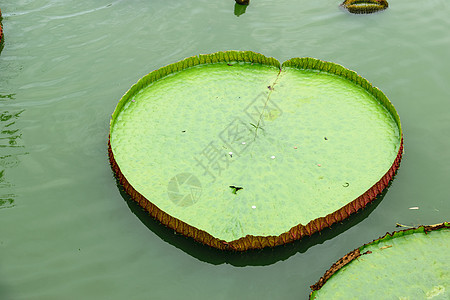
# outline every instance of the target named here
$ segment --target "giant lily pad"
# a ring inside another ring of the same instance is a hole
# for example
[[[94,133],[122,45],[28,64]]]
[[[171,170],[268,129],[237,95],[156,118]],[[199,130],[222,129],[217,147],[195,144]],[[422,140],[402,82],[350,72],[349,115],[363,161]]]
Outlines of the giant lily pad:
[[[281,67],[278,61],[253,52],[228,51],[192,57],[152,72],[140,79],[122,98],[113,113],[110,129],[109,158],[115,174],[127,193],[155,218],[167,226],[202,243],[221,249],[244,250],[284,244],[312,234],[346,218],[368,204],[388,185],[399,165],[402,153],[402,135],[399,117],[392,105],[383,93],[357,74],[339,65],[310,58],[297,58],[286,61]]]
[[[426,226],[387,234],[383,237],[352,251],[335,263],[316,284],[310,287],[314,290],[310,295],[310,299],[449,299],[450,293],[450,263],[448,249],[450,242],[450,223],[443,223],[438,225]]]

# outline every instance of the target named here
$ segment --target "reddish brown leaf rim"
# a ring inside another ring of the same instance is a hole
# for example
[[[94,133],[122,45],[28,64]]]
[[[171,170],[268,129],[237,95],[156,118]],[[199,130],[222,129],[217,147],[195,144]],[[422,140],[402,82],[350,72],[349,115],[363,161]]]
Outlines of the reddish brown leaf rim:
[[[369,251],[362,253],[361,252],[365,246],[369,245],[387,238],[392,238],[395,236],[400,236],[406,234],[420,232],[424,232],[425,234],[431,231],[438,230],[444,228],[450,229],[450,223],[446,222],[437,224],[433,225],[425,225],[414,228],[411,228],[403,230],[395,231],[391,233],[386,233],[384,236],[374,240],[350,252],[341,258],[328,269],[325,273],[315,284],[310,286],[313,292],[322,288],[325,283],[338,271],[343,267],[352,261],[363,255],[373,253]],[[310,298],[313,296],[311,291]]]
[[[389,184],[399,167],[403,152],[403,138],[402,136],[400,147],[396,158],[392,166],[384,176],[366,192],[351,202],[334,212],[327,215],[328,216],[318,218],[309,222],[306,226],[301,224],[293,227],[288,231],[278,236],[258,236],[248,235],[239,239],[228,242],[214,237],[205,231],[192,226],[170,215],[163,211],[137,191],[133,187],[124,176],[115,160],[111,147],[110,140],[108,140],[108,148],[109,160],[116,177],[128,195],[150,214],[154,218],[166,226],[175,231],[206,245],[223,250],[245,251],[252,249],[261,249],[267,247],[273,247],[293,242],[307,236],[310,236],[338,222],[342,221],[366,206],[376,198]]]

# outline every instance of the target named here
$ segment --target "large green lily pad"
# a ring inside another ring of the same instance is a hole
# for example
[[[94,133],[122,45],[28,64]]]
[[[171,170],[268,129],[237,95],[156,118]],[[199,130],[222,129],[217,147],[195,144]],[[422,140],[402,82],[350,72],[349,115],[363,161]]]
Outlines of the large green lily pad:
[[[314,289],[309,299],[450,299],[450,260],[448,248],[450,244],[450,223],[443,223],[431,226],[422,226],[418,228],[395,232],[363,246],[349,253],[332,266],[320,280],[310,288]]]
[[[375,198],[388,184],[399,165],[402,152],[402,136],[399,117],[392,105],[383,93],[354,72],[339,65],[310,58],[292,59],[284,63],[281,69],[278,61],[252,52],[230,51],[192,57],[150,73],[133,86],[121,99],[112,117],[110,131],[110,160],[114,171],[127,192],[154,217],[176,231],[208,245],[222,249],[244,250],[284,244],[321,230],[357,211]]]

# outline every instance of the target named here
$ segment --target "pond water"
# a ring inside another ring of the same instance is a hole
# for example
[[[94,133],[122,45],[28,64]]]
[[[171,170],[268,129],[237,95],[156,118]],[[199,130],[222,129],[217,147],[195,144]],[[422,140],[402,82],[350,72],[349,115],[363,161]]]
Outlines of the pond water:
[[[410,225],[433,224],[448,220],[450,187],[450,90],[447,83],[450,78],[450,4],[447,0],[411,1],[392,1],[386,11],[370,15],[352,15],[338,7],[339,1],[253,0],[244,13],[236,17],[234,1],[134,1],[0,0],[5,41],[0,60],[0,299],[208,299],[247,298],[264,299],[307,298],[310,288],[337,259],[357,247],[395,229],[395,223]],[[107,142],[110,117],[118,101],[131,85],[150,71],[193,55],[231,49],[256,51],[284,62],[288,58],[309,56],[338,63],[357,72],[382,90],[396,107],[404,130],[405,154],[398,173],[387,192],[361,213],[321,234],[281,248],[243,254],[224,254],[193,243],[172,233],[149,218],[118,188],[107,159]]]

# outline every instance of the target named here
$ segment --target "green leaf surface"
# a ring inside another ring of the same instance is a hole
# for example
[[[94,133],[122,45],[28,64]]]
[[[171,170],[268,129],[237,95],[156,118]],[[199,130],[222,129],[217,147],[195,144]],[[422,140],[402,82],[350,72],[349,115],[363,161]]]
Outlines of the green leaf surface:
[[[429,232],[423,227],[394,233],[359,248],[360,256],[341,268],[329,278],[323,286],[311,294],[311,299],[450,299],[450,257],[448,249],[450,244],[450,223],[445,223],[443,227]]]
[[[338,65],[309,58],[293,59],[283,64],[281,71],[279,61],[256,53],[231,51],[193,57],[148,74],[129,90],[118,104],[111,120],[110,138],[112,153],[122,173],[134,189],[166,213],[217,238],[229,242],[248,235],[261,236],[277,236],[300,224],[306,225],[311,221],[334,212],[366,192],[388,172],[398,154],[402,136],[399,118],[392,105],[382,92],[354,73]]]

